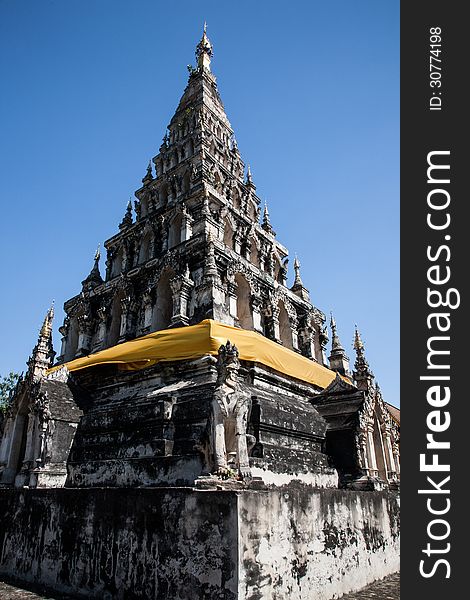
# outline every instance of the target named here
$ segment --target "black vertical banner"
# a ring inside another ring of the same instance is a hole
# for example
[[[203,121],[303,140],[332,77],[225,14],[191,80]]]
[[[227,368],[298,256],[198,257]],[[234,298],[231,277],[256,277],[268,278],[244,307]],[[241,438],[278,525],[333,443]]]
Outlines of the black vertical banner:
[[[468,100],[466,96],[468,87],[469,27],[464,15],[466,4],[452,1],[417,0],[401,3],[401,370],[402,374],[401,393],[402,528],[401,597],[405,600],[418,598],[427,600],[460,598],[467,586],[469,527],[469,467],[470,343],[469,307],[470,241],[469,193],[467,189],[470,171]]]

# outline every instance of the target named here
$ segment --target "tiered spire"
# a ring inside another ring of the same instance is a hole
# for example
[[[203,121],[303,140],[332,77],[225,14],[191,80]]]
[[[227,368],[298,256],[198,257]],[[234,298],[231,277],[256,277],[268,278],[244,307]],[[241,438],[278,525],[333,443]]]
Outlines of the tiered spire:
[[[294,270],[295,274],[294,283],[294,287],[298,286],[302,286],[303,288],[303,284],[300,273],[300,269],[301,265],[297,255],[295,255],[294,262]]]
[[[38,337],[38,341],[28,361],[28,376],[32,377],[33,380],[37,381],[44,377],[47,370],[52,364],[54,359],[55,353],[53,349],[52,336],[52,330],[54,314],[54,303],[52,303],[50,308],[47,313],[44,320]]]
[[[364,343],[363,342],[358,328],[356,323],[355,328],[354,342],[353,346],[356,352],[356,358],[354,368],[355,368],[354,375],[358,388],[367,391],[372,387],[373,383],[374,375],[365,357]]]
[[[253,181],[250,165],[248,165],[247,170],[246,179],[245,183],[249,186],[254,189],[256,189],[256,187]]]
[[[273,229],[271,224],[270,219],[267,202],[265,201],[263,216],[263,220],[261,226],[266,232],[275,235],[275,233]]]
[[[350,376],[349,363],[349,357],[347,357],[338,335],[336,322],[332,313],[331,312],[330,325],[332,336],[332,344],[331,353],[329,358],[330,364],[330,368],[346,376]]]
[[[330,326],[332,333],[332,351],[339,352],[344,352],[344,348],[343,348],[338,335],[337,330],[336,322],[334,318],[332,311],[330,314],[331,315],[330,320]]]
[[[233,323],[237,310],[225,300],[234,298],[223,275],[228,268],[237,270],[239,262],[235,255],[242,257],[251,275],[260,280],[260,291],[253,303],[253,326],[262,331],[261,317],[274,283],[286,286],[288,250],[276,240],[267,204],[260,219],[260,205],[250,166],[246,169],[210,68],[213,49],[205,27],[196,49],[197,65],[191,68],[187,84],[168,126],[158,153],[149,161],[141,186],[136,192],[135,211],[129,201],[119,227],[120,232],[106,241],[106,285],[101,279],[98,256],[89,275],[83,282],[82,294],[70,300],[66,305],[67,320],[64,336],[67,359],[90,346],[115,342],[116,319],[114,313],[121,309],[120,329],[126,330],[125,337],[129,339],[156,324],[160,327],[165,319],[153,318],[159,308],[152,293],[149,302],[141,303],[141,297],[149,287],[157,285],[168,263],[181,276],[187,262],[190,274],[202,272],[203,277],[194,276],[190,302],[180,301],[182,288],[176,280],[172,284],[168,305],[180,305],[187,311],[184,317],[194,322],[203,314]],[[287,293],[290,306],[295,305],[299,319],[298,332],[292,330],[292,342],[298,350],[312,356],[319,354],[313,330],[318,319],[312,312],[308,293],[300,277],[300,263],[295,262],[296,275],[293,290],[298,299]],[[107,306],[111,295],[118,299],[131,298],[123,302],[112,302],[105,316],[101,306]],[[127,278],[117,278],[129,272],[133,274],[131,287]],[[227,263],[226,247],[230,248],[230,264]],[[80,336],[75,334],[80,316]],[[276,319],[274,310],[271,317],[274,329]],[[263,271],[267,276],[261,284]]]
[[[295,275],[294,279],[294,283],[291,289],[294,293],[302,299],[308,302],[310,301],[308,289],[304,285],[300,273],[300,269],[301,265],[297,255],[295,255],[294,264],[294,271]]]

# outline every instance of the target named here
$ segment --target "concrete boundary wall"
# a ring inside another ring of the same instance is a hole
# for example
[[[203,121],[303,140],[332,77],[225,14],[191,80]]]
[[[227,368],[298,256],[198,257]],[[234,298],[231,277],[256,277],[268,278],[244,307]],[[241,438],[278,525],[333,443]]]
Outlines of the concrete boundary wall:
[[[291,486],[279,489],[263,490],[195,490],[187,488],[0,490],[0,573],[33,584],[40,584],[79,597],[107,599],[197,600],[201,599],[246,600],[328,600],[398,570],[399,525],[397,495],[386,492],[360,492]]]

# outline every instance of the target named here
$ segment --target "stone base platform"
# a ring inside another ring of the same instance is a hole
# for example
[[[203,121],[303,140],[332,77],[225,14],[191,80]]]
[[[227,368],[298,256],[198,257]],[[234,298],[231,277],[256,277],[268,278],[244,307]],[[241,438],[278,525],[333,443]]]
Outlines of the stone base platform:
[[[304,600],[308,598],[326,600],[360,588],[399,569],[398,495],[389,492],[318,489],[292,484],[283,488],[260,490],[255,489],[203,490],[191,488],[70,489],[0,490],[0,574],[80,598],[178,600],[220,599],[227,600]]]

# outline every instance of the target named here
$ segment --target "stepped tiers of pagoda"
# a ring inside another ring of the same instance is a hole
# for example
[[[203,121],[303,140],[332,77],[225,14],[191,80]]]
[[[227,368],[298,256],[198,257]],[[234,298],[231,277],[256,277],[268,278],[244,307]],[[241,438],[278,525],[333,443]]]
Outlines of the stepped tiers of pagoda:
[[[309,294],[302,282],[298,258],[294,260],[294,281],[288,285],[288,250],[277,240],[266,203],[262,209],[250,169],[245,167],[217,88],[215,76],[210,70],[211,46],[206,35],[198,47],[198,67],[191,70],[188,83],[157,154],[149,164],[133,205],[129,202],[118,232],[104,243],[107,254],[104,280],[99,269],[100,251],[96,253],[93,268],[82,284],[81,292],[65,303],[66,318],[61,328],[63,342],[58,362],[64,362],[164,328],[196,323],[208,318],[258,332],[294,351],[325,364],[324,348],[328,340],[325,327],[325,315],[310,302]]]

